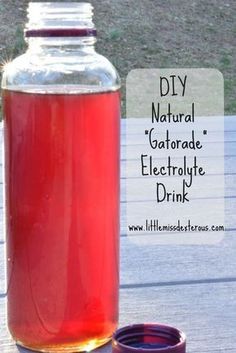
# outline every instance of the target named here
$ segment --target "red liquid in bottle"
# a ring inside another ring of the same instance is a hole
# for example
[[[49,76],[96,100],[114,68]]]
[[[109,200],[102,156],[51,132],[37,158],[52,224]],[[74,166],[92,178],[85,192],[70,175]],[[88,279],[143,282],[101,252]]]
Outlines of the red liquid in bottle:
[[[5,135],[6,191],[6,209],[8,277],[8,321],[10,331],[15,340],[27,347],[60,351],[66,348],[85,350],[94,348],[107,341],[117,326],[118,316],[118,280],[119,209],[119,91],[113,92],[86,94],[40,94],[5,91],[3,95],[4,105]]]

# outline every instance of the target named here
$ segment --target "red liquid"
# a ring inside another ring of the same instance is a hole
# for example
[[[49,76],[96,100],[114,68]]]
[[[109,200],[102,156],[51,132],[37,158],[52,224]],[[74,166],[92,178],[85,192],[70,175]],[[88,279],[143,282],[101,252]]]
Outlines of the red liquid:
[[[7,259],[8,287],[8,323],[11,334],[22,345],[36,349],[64,350],[69,348],[81,350],[94,348],[106,342],[117,326],[118,314],[118,280],[119,209],[119,92],[88,94],[36,94],[5,91],[3,95],[4,103],[5,137],[6,189]]]

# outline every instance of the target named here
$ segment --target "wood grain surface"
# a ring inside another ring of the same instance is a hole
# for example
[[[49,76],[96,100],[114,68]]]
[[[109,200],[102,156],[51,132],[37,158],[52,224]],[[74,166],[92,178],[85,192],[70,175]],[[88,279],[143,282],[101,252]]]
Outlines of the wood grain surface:
[[[225,182],[226,188],[224,197],[226,206],[226,220],[227,232],[222,242],[214,245],[158,245],[142,246],[142,244],[126,236],[124,231],[125,205],[124,189],[125,175],[124,169],[122,172],[121,217],[121,275],[120,298],[120,325],[142,322],[161,322],[176,326],[185,331],[187,335],[187,353],[236,353],[236,340],[235,335],[236,323],[236,188],[236,117],[231,116],[225,118]],[[3,226],[2,175],[0,181],[0,302],[0,351],[4,353],[29,352],[29,351],[16,346],[7,332],[5,303],[6,299],[5,276],[5,246]],[[96,350],[100,353],[107,353],[112,350],[110,344]],[[124,137],[125,121],[122,120],[122,150],[126,147]],[[122,151],[122,157],[124,162],[125,155]],[[2,157],[0,162],[2,170]],[[2,136],[0,143],[2,147]]]

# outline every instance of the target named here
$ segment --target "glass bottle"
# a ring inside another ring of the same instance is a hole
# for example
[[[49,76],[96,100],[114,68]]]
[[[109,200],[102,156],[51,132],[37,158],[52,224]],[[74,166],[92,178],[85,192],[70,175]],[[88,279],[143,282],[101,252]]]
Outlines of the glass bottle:
[[[119,253],[119,156],[120,82],[117,72],[108,60],[95,52],[96,31],[92,19],[92,6],[88,3],[29,3],[28,22],[25,30],[28,46],[27,52],[6,65],[2,79],[5,151],[5,184],[8,300],[8,325],[11,335],[18,344],[38,351],[89,351],[107,342],[116,328],[118,319]]]

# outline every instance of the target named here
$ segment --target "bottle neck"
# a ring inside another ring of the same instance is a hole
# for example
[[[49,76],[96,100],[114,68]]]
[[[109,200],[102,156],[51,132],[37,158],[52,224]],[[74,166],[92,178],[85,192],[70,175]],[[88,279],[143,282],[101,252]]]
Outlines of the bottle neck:
[[[65,52],[83,52],[90,53],[96,51],[94,46],[96,42],[96,36],[87,36],[85,37],[31,37],[27,38],[28,46],[28,50],[31,52]]]
[[[92,21],[93,13],[93,8],[90,3],[72,2],[30,2],[28,9],[28,22],[25,28],[25,36],[28,41],[30,51],[37,52],[45,51],[54,53],[63,52],[63,53],[75,51],[86,52],[94,51],[94,45],[96,41],[96,29]]]

